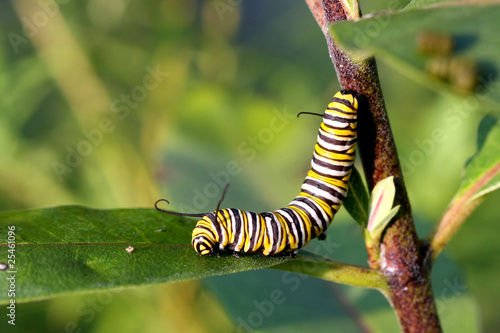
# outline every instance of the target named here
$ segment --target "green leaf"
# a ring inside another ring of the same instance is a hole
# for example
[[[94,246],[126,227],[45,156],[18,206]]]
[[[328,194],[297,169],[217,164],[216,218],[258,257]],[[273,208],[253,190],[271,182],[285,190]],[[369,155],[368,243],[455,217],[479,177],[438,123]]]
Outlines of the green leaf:
[[[9,290],[9,282],[6,278],[15,274],[15,301],[27,301],[47,298],[70,293],[112,288],[119,288],[186,280],[269,267],[287,261],[288,257],[265,257],[261,255],[243,256],[237,259],[230,255],[203,257],[196,254],[190,245],[191,232],[197,221],[160,213],[152,209],[133,209],[97,210],[75,206],[58,207],[26,211],[0,212],[0,232],[3,243],[0,243],[0,261],[7,262],[8,254],[14,254],[15,262],[14,267],[0,272],[0,290]],[[13,252],[7,245],[8,226],[14,226],[15,247]],[[0,304],[10,301],[6,292],[0,295]],[[125,250],[130,245],[135,249],[131,254]],[[166,230],[161,233],[158,229]]]
[[[451,91],[452,87],[447,83],[426,72],[426,64],[430,61],[428,55],[421,54],[418,49],[417,36],[423,31],[437,32],[451,35],[455,45],[453,56],[457,58],[470,59],[477,65],[479,86],[475,91],[474,99],[467,102],[476,104],[486,102],[493,112],[498,112],[498,106],[500,102],[500,86],[495,76],[500,68],[500,50],[497,46],[500,42],[500,37],[497,32],[500,28],[500,6],[494,5],[472,6],[469,1],[469,5],[436,7],[415,10],[399,11],[377,15],[355,21],[343,21],[332,24],[330,28],[334,39],[344,48],[356,55],[366,56],[373,54],[382,59],[399,72],[403,73],[427,86],[432,87],[439,91]]]
[[[362,226],[366,226],[368,219],[368,204],[369,200],[368,193],[364,184],[362,178],[356,168],[353,168],[348,184],[349,188],[347,196],[344,202],[344,206],[354,220]]]
[[[377,183],[373,189],[370,199],[369,210],[370,211],[367,229],[370,234],[372,240],[379,244],[382,233],[389,222],[395,216],[398,211],[400,206],[393,207],[394,198],[396,193],[393,176],[390,176]]]
[[[500,124],[497,118],[490,116],[486,116],[481,121],[478,132],[478,148],[477,153],[468,160],[465,167],[460,187],[456,196],[462,196],[466,192],[472,189],[474,193],[470,193],[468,200],[469,202],[484,196],[500,187]]]
[[[356,0],[340,0],[344,10],[349,20],[354,20],[358,18],[359,18],[359,12],[358,1]]]
[[[474,3],[479,4],[485,4],[487,3],[483,0],[429,0],[413,0],[403,9],[406,10],[410,10],[422,8],[429,6],[438,6],[455,5],[453,6],[462,5],[469,5]],[[490,3],[495,3],[492,1],[490,1]]]
[[[500,125],[497,118],[489,116],[485,116],[481,122],[478,133],[478,152],[467,161],[464,171],[461,184],[456,194],[434,230],[427,237],[430,241],[430,246],[432,250],[432,261],[437,258],[466,219],[483,200],[485,196],[500,187]]]
[[[379,243],[380,241],[381,236],[386,227],[391,220],[397,213],[399,211],[400,205],[398,205],[391,209],[385,216],[385,217],[379,220],[378,223],[374,223],[372,229],[368,229],[371,238],[374,242]]]

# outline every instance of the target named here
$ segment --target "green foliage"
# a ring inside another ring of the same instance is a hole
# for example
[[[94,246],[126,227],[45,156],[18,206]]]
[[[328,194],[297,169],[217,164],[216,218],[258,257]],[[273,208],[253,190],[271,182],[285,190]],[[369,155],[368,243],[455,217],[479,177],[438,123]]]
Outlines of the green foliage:
[[[393,176],[391,176],[382,180],[375,185],[370,196],[369,209],[369,219],[366,227],[372,240],[377,244],[380,242],[381,236],[386,227],[391,220],[397,213],[400,207],[400,205],[393,207],[394,198],[396,193]]]
[[[278,2],[247,3],[182,1],[152,2],[59,2],[59,11],[29,37],[23,29],[36,13],[39,19],[44,12],[38,2],[20,1],[1,4],[3,43],[0,47],[0,208],[0,262],[6,261],[6,225],[15,225],[18,292],[18,332],[71,330],[73,321],[86,331],[107,332],[110,327],[125,332],[144,330],[155,332],[190,330],[186,325],[197,322],[207,331],[222,331],[200,317],[221,318],[220,312],[234,315],[227,321],[237,326],[239,316],[245,320],[256,313],[262,316],[263,325],[251,327],[261,331],[326,330],[335,327],[340,331],[361,331],[366,323],[376,331],[394,331],[397,327],[393,313],[383,296],[357,288],[336,288],[322,280],[275,270],[247,271],[281,262],[308,262],[310,256],[302,252],[297,260],[253,256],[236,259],[229,256],[201,258],[188,246],[194,221],[163,215],[149,209],[94,210],[66,204],[105,208],[120,207],[151,207],[158,198],[167,196],[175,209],[187,212],[212,211],[220,197],[220,182],[228,181],[232,184],[224,205],[259,211],[271,210],[284,205],[298,193],[313,148],[318,122],[311,118],[294,119],[299,111],[320,112],[338,88],[319,28],[301,0],[295,7]],[[425,128],[442,126],[443,107],[467,103],[468,110],[458,115],[472,128],[478,112],[499,111],[497,6],[472,6],[420,9],[437,1],[413,1],[405,10],[332,26],[337,39],[348,49],[374,54],[393,69],[380,68],[382,83],[401,157],[415,151],[415,141],[426,135]],[[461,277],[463,272],[445,255],[437,260],[433,280],[444,330],[473,332],[481,321],[489,332],[499,326],[494,306],[498,299],[497,206],[487,201],[449,247],[467,273],[467,284]],[[476,94],[459,100],[452,94],[443,99],[425,88],[454,93],[450,86],[424,73],[426,58],[416,51],[416,35],[423,30],[450,32],[457,42],[456,54],[477,60],[483,80]],[[470,131],[451,129],[448,142],[439,147],[450,152],[445,158],[439,149],[414,168],[426,176],[408,180],[411,202],[432,201],[436,211],[444,210],[434,198],[455,190],[460,175],[450,171],[449,160],[471,155],[466,142],[472,142]],[[316,253],[328,249],[326,256],[363,265],[367,259],[358,228],[341,209],[325,242],[312,241],[306,250]],[[368,196],[360,178],[354,174],[345,207],[358,223],[367,223]],[[493,165],[495,131],[479,143],[481,160],[469,162],[466,181],[475,179]],[[79,312],[88,297],[101,299],[98,293],[73,296],[68,294],[112,289],[124,291],[111,302],[95,307],[92,319]],[[168,75],[144,96],[125,103],[121,97],[138,92],[148,74],[157,66]],[[275,289],[287,291],[285,300],[266,318],[254,304],[262,304]],[[413,205],[419,229],[427,231],[437,218],[425,205]],[[213,275],[202,284],[192,281],[170,285],[160,282],[196,279]],[[60,175],[52,163],[68,164],[70,170]],[[73,153],[90,141],[91,149],[78,157]],[[285,277],[301,282],[299,288],[291,289]],[[8,37],[13,33],[23,41],[15,46]],[[103,132],[104,119],[111,119],[112,129]],[[322,258],[321,266],[339,263]],[[0,331],[12,329],[2,319]],[[482,128],[494,129],[490,118]],[[0,290],[6,290],[5,279],[0,279]],[[330,302],[316,301],[327,294]],[[164,320],[178,308],[180,314]],[[35,211],[33,207],[59,206]],[[408,74],[409,79],[398,76],[399,72]],[[452,288],[458,278],[460,288]],[[2,303],[9,298],[2,292]],[[210,192],[216,185],[219,193]]]
[[[500,125],[497,118],[491,116],[487,116],[481,121],[478,132],[477,153],[468,160],[465,167],[460,187],[456,196],[462,195],[476,184],[482,185],[475,188],[474,194],[469,196],[468,200],[471,201],[486,195],[500,187]]]
[[[454,89],[450,85],[437,79],[426,71],[426,62],[430,59],[418,51],[417,37],[421,33],[427,31],[449,34],[455,43],[454,56],[469,59],[478,64],[479,85],[477,89],[473,90],[468,103],[476,104],[481,103],[483,107],[482,112],[494,112],[498,114],[498,106],[500,102],[500,88],[497,83],[496,71],[500,66],[500,50],[496,46],[499,42],[497,22],[496,18],[500,13],[500,5],[471,5],[467,2],[453,6],[422,8],[420,4],[408,6],[415,9],[378,15],[355,22],[339,22],[331,25],[331,31],[335,38],[342,46],[355,53],[362,54],[374,54],[397,70],[422,83],[439,91],[449,91]]]
[[[349,186],[348,194],[344,202],[344,206],[351,216],[358,224],[362,226],[366,226],[368,219],[368,208],[369,200],[367,191],[362,179],[359,173],[356,168],[353,168],[350,179],[348,184]]]
[[[342,5],[346,14],[349,18],[350,20],[354,20],[358,18],[359,18],[360,13],[359,15],[358,1],[356,0],[341,0]]]
[[[395,194],[395,188],[393,178],[389,177],[382,181],[376,184],[369,199],[366,188],[358,171],[354,168],[349,181],[349,190],[344,206],[354,220],[364,229],[366,228],[370,236],[370,241],[374,242],[378,244],[382,233],[387,225],[399,210],[399,206],[393,207],[393,202]]]
[[[11,270],[16,270],[16,285],[21,286],[16,294],[16,302],[29,301],[84,291],[93,291],[180,281],[264,268],[288,261],[290,257],[278,257],[246,256],[236,260],[230,256],[201,257],[195,253],[190,245],[190,237],[195,221],[163,214],[151,209],[96,210],[74,206],[68,206],[27,211],[3,212],[0,216],[0,228],[5,231],[10,226],[15,226],[15,259],[14,266],[5,271],[0,271],[0,289],[8,290],[9,282],[6,278]],[[0,258],[7,258],[9,247],[0,246]],[[0,303],[7,303],[10,299],[6,292],[0,296]],[[134,248],[132,253],[125,250],[130,246]]]
[[[448,4],[455,5],[465,5],[465,6],[473,4],[479,4],[477,5],[485,4],[489,3],[481,0],[471,0],[473,1],[467,0],[412,0],[405,8],[405,10],[410,10],[428,7],[434,7],[445,6]]]

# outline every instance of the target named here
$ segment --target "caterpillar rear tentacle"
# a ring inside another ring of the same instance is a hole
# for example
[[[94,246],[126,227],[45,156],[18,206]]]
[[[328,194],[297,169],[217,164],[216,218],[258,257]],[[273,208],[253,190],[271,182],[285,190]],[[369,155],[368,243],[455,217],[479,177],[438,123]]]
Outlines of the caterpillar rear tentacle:
[[[192,246],[199,255],[206,255],[228,251],[236,254],[240,252],[248,253],[258,252],[268,256],[283,253],[294,255],[314,238],[322,239],[326,238],[326,231],[347,195],[348,182],[354,162],[357,137],[357,116],[358,102],[354,94],[344,91],[336,93],[324,113],[313,155],[311,166],[298,196],[286,207],[272,212],[256,213],[235,209],[219,209],[222,199],[219,203],[216,211],[205,214],[185,214],[161,210],[155,205],[157,209],[166,213],[201,217],[192,233]]]

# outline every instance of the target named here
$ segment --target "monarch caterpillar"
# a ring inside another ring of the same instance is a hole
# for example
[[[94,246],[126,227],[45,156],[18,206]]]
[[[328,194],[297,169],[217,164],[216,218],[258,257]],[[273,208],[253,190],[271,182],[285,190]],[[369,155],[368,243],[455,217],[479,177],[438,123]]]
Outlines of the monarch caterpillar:
[[[158,203],[167,200],[161,199],[154,204],[157,210],[171,214],[201,217],[192,233],[192,246],[199,255],[208,255],[214,252],[228,251],[249,253],[259,252],[266,256],[282,253],[296,254],[298,250],[315,238],[322,239],[326,238],[326,231],[347,195],[348,182],[354,162],[357,137],[357,115],[358,101],[354,95],[344,90],[335,94],[325,111],[324,115],[312,113],[323,117],[314,151],[310,169],[298,195],[287,207],[272,212],[256,213],[235,209],[221,209],[205,214],[186,214],[168,211],[158,208]],[[226,185],[219,207],[227,190]]]

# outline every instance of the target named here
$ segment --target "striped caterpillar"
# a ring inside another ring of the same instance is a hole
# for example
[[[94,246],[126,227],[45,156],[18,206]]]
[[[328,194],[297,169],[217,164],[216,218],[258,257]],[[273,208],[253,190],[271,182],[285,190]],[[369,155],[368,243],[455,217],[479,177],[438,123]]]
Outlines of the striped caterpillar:
[[[257,252],[267,256],[283,253],[296,254],[298,250],[315,238],[322,239],[326,238],[326,231],[347,195],[348,182],[354,162],[357,137],[357,117],[358,101],[354,95],[345,91],[337,92],[323,114],[311,113],[323,117],[314,151],[310,169],[298,195],[287,207],[272,212],[256,213],[235,209],[218,209],[228,187],[227,186],[216,211],[205,214],[187,214],[168,211],[158,208],[159,202],[168,200],[162,199],[158,200],[155,205],[156,209],[165,213],[187,216],[201,217],[192,233],[192,246],[199,255],[208,255],[214,252],[231,251],[235,254],[242,252],[246,253]]]

